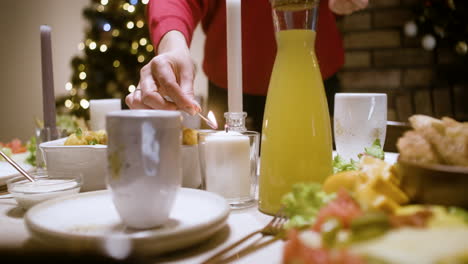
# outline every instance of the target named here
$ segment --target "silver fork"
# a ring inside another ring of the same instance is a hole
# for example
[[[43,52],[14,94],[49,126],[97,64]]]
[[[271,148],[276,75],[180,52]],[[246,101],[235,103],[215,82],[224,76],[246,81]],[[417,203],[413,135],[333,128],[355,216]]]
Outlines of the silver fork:
[[[274,217],[266,226],[247,235],[231,245],[216,254],[203,262],[202,264],[220,264],[227,263],[251,253],[272,243],[280,239],[284,238],[285,234],[284,229],[284,225],[287,220],[282,209],[274,216]],[[228,256],[225,256],[226,253],[237,247],[244,242],[248,240],[259,233],[261,236],[260,238],[243,249]],[[271,236],[273,237],[261,243],[257,243],[261,240],[267,236]]]

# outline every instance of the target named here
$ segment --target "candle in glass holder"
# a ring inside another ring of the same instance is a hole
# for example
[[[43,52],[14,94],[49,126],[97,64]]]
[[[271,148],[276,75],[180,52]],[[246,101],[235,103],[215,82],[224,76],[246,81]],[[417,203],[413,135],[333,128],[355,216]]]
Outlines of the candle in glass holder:
[[[236,199],[242,197],[249,197],[251,193],[251,185],[252,181],[251,174],[251,162],[250,158],[251,148],[249,137],[237,132],[218,132],[212,133],[205,136],[202,144],[203,148],[203,152],[200,158],[203,159],[205,184],[206,190],[219,194],[228,199]]]
[[[121,110],[121,99],[101,99],[99,100],[90,100],[90,128],[94,131],[106,129],[106,115],[108,112],[117,111]]]

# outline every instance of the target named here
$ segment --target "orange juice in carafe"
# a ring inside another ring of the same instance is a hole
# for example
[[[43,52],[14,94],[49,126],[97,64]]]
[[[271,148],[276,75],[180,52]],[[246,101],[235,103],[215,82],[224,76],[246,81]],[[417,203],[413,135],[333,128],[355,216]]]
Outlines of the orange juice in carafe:
[[[277,43],[278,49],[269,87],[264,117],[261,151],[261,167],[259,183],[259,210],[265,213],[274,214],[279,210],[281,197],[292,190],[292,185],[296,183],[313,182],[322,183],[327,176],[332,173],[332,142],[330,120],[322,78],[314,50],[316,31],[312,28],[300,28],[301,24],[290,29],[286,27],[282,29],[278,16],[284,13],[292,12],[299,16],[315,16],[313,7],[309,10],[281,10],[281,14],[276,10],[275,19],[277,30]],[[300,17],[294,20],[294,14],[289,14],[292,23],[300,21]]]

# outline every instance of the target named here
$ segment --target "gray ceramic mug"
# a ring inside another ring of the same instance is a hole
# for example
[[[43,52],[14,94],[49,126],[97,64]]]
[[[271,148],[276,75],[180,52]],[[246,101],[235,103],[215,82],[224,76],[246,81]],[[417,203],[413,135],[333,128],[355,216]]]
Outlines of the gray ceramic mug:
[[[181,153],[181,122],[180,113],[176,111],[152,110],[124,110],[108,113],[106,117],[106,125],[108,136],[108,148],[107,152],[108,160],[107,183],[112,195],[113,202],[122,220],[128,227],[142,229],[163,225],[167,220],[174,203],[182,178]]]

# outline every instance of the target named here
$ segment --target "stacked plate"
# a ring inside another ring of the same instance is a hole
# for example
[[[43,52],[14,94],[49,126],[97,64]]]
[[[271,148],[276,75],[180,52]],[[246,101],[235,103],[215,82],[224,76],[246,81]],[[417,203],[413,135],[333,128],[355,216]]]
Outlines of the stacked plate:
[[[199,190],[181,188],[178,194],[175,205],[171,213],[169,221],[163,226],[153,229],[139,230],[127,229],[121,221],[115,208],[109,191],[88,192],[47,201],[37,205],[29,210],[25,217],[25,223],[33,238],[53,246],[65,249],[94,250],[118,258],[124,258],[131,254],[146,255],[158,254],[183,248],[202,241],[221,229],[225,225],[230,209],[225,199],[215,194]]]

